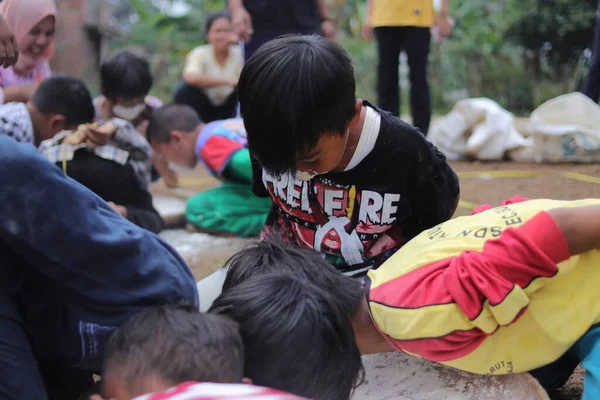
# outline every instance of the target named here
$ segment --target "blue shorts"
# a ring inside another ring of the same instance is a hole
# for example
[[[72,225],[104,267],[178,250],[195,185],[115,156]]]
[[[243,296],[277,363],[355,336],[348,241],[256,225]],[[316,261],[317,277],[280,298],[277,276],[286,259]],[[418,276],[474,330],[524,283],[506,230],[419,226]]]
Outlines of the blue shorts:
[[[595,400],[600,399],[600,324],[596,324],[589,329],[564,355],[553,363],[529,372],[547,389],[557,389],[563,386],[578,365],[579,363],[585,369],[584,388],[582,400]]]

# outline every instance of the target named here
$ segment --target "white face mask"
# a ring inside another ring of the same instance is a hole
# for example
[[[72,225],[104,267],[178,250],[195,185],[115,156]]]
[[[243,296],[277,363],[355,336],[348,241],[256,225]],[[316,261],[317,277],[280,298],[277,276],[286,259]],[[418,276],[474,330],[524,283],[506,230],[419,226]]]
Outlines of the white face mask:
[[[115,105],[112,110],[115,116],[124,120],[131,121],[137,118],[140,114],[146,108],[146,104],[137,104],[139,105],[129,107],[125,107],[120,105]]]
[[[299,171],[297,170],[295,174],[295,178],[301,181],[309,181],[320,174],[316,172],[311,170],[307,171]]]
[[[170,169],[175,172],[185,173],[188,172],[192,171],[196,168],[192,167],[183,165],[171,162],[169,162],[168,165],[169,169]]]

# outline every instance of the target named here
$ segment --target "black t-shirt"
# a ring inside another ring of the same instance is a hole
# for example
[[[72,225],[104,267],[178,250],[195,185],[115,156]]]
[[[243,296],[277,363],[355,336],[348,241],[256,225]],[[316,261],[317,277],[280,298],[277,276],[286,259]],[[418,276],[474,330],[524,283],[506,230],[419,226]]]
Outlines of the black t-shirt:
[[[150,231],[157,233],[163,229],[164,223],[159,213],[155,210],[150,192],[145,188],[141,187],[133,169],[130,164],[122,165],[102,158],[89,151],[80,150],[74,154],[74,158],[66,163],[66,172],[68,176],[89,189],[107,202],[111,201],[126,208],[129,220],[135,224]],[[62,167],[62,163],[58,162],[57,166]]]
[[[267,33],[274,35],[293,34],[291,33],[306,34],[319,33],[320,29],[320,19],[316,0],[243,0],[243,4],[251,16],[253,28],[256,33],[261,34]]]
[[[253,190],[256,195],[265,197],[270,196],[274,201],[274,206],[267,220],[266,231],[276,228],[286,239],[325,254],[326,259],[343,272],[353,275],[364,274],[369,268],[377,267],[409,240],[421,232],[451,218],[459,191],[458,177],[447,163],[445,155],[425,139],[420,131],[388,113],[376,108],[365,101],[366,106],[374,108],[381,116],[380,131],[372,151],[353,169],[343,172],[334,172],[318,176],[308,182],[302,182],[286,176],[274,178],[263,172],[259,165],[253,164]]]

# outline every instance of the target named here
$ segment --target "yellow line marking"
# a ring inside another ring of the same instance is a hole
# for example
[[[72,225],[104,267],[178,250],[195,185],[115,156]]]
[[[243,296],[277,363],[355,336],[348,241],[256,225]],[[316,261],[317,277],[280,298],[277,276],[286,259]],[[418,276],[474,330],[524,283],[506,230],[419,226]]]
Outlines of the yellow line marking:
[[[471,211],[480,205],[464,200],[459,200],[458,207],[464,209]]]
[[[600,184],[600,178],[584,174],[566,171],[561,173],[563,177],[575,180],[591,183]]]
[[[217,181],[213,178],[201,178],[185,177],[181,177],[180,176],[179,181],[181,185],[202,185],[212,183],[216,183]]]
[[[488,171],[470,171],[457,173],[460,179],[483,179],[506,178],[532,178],[546,176],[556,176],[588,183],[600,184],[600,177],[597,177],[580,173],[565,171],[539,171],[517,170],[492,170]]]

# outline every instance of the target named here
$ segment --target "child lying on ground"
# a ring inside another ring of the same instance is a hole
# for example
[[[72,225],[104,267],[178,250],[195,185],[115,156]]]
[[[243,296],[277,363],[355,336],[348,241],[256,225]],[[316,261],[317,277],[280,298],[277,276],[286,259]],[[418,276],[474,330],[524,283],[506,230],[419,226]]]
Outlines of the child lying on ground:
[[[579,361],[586,370],[583,399],[600,399],[600,299],[598,294],[600,245],[600,199],[576,201],[534,200],[510,204],[446,222],[424,232],[409,242],[378,269],[369,272],[364,289],[354,289],[362,298],[354,304],[352,318],[334,335],[320,331],[320,327],[339,323],[338,314],[349,306],[341,297],[326,291],[320,281],[287,273],[258,275],[225,291],[213,306],[213,310],[231,317],[240,323],[244,343],[249,349],[261,345],[264,337],[270,337],[272,346],[285,348],[294,342],[294,365],[289,365],[276,355],[263,358],[265,363],[279,369],[282,376],[292,376],[301,381],[316,379],[312,368],[296,369],[295,364],[316,363],[315,354],[327,362],[330,352],[337,353],[343,340],[350,334],[356,341],[353,347],[363,354],[399,351],[474,373],[485,374],[505,374],[529,371],[546,387],[555,387],[565,382]],[[312,330],[289,330],[299,315],[312,314]],[[348,365],[359,362],[350,351],[341,352],[337,365]],[[313,265],[343,285],[349,278],[322,267]],[[324,343],[314,354],[313,343]]]
[[[8,103],[0,106],[0,133],[11,137],[18,142],[32,144],[37,147],[42,141],[53,137],[62,130],[75,130],[79,124],[91,122],[94,117],[94,110],[90,94],[82,81],[67,75],[57,74],[42,81],[28,103]]]
[[[248,134],[248,148],[261,165],[254,170],[254,194],[271,197],[275,203],[267,221],[266,232],[274,227],[282,231],[286,239],[321,253],[342,272],[352,276],[364,275],[369,269],[377,267],[409,240],[421,232],[451,218],[457,205],[459,194],[458,178],[447,163],[444,155],[428,142],[419,130],[365,101],[356,99],[354,71],[348,54],[337,44],[318,36],[288,36],[271,41],[261,47],[248,61],[242,71],[239,84],[239,95],[241,111]]]
[[[252,173],[249,153],[246,147],[246,133],[242,120],[233,119],[214,121],[206,124],[202,122],[195,111],[190,106],[171,104],[154,111],[147,130],[147,136],[156,154],[161,155],[170,163],[190,169],[200,160],[210,174],[221,180],[222,184],[215,188],[198,194],[188,201],[186,216],[189,222],[202,231],[220,234],[232,234],[242,237],[257,236],[261,231],[272,203],[269,199],[254,197],[251,190]]]
[[[168,399],[189,400],[236,398],[251,399],[256,397],[276,400],[299,399],[274,390],[247,385],[242,385],[244,360],[242,340],[239,333],[239,326],[227,317],[200,313],[192,306],[165,305],[141,311],[120,326],[111,337],[106,348],[101,395],[108,400],[128,400],[134,398],[138,400]],[[91,398],[101,399],[98,395]]]

